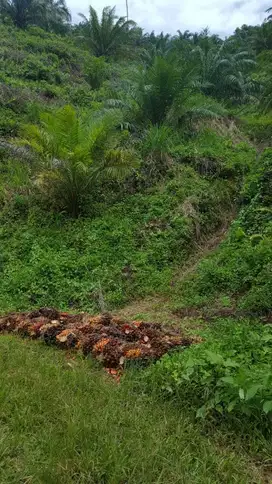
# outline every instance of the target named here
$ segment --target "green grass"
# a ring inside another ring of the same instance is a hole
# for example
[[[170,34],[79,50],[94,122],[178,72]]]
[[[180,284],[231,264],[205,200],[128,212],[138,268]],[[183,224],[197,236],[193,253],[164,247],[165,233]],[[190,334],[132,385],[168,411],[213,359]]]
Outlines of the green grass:
[[[231,436],[230,445],[224,444],[224,439],[219,430],[214,429],[211,435],[201,422],[195,422],[188,410],[179,409],[168,402],[157,402],[154,397],[145,395],[133,388],[133,379],[130,375],[118,386],[89,360],[68,360],[66,354],[39,344],[9,336],[0,336],[0,368],[1,378],[0,401],[0,484],[19,483],[66,483],[109,483],[113,484],[130,483],[172,483],[210,483],[262,483],[261,477],[235,437]]]
[[[201,236],[216,229],[225,217],[225,211],[230,210],[232,190],[227,181],[221,180],[212,181],[203,179],[190,167],[180,167],[174,178],[169,180],[164,186],[158,186],[146,193],[133,195],[114,205],[95,218],[84,218],[76,220],[47,219],[43,212],[26,217],[24,221],[19,217],[14,219],[7,215],[0,231],[0,311],[28,309],[35,306],[53,306],[65,309],[98,311],[98,291],[101,286],[107,309],[111,310],[133,299],[164,290],[169,286],[174,266],[185,261],[194,248],[196,226],[194,221],[185,208],[193,204],[197,220],[197,229]]]

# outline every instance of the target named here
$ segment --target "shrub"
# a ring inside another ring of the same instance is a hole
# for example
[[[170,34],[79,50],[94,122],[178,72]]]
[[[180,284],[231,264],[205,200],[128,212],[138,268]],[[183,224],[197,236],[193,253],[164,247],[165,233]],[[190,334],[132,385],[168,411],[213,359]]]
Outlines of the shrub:
[[[169,169],[173,163],[170,154],[173,143],[173,139],[175,138],[175,134],[172,129],[167,126],[161,125],[163,126],[151,126],[145,131],[143,139],[139,147],[142,151],[142,155],[145,161],[143,166],[144,174],[147,177],[153,180],[153,181],[160,178],[166,174],[167,169]]]
[[[244,129],[251,139],[258,143],[263,143],[263,142],[271,144],[272,136],[272,129],[271,116],[270,114],[264,115],[259,115],[253,114],[255,115],[248,116],[243,119],[244,123]]]
[[[80,214],[82,198],[92,190],[92,186],[96,185],[98,180],[104,177],[121,179],[128,175],[132,168],[139,164],[135,154],[131,151],[119,148],[118,143],[118,134],[115,128],[119,118],[118,113],[114,112],[110,113],[106,116],[95,118],[90,115],[80,115],[70,106],[66,106],[52,113],[45,113],[41,115],[41,126],[29,125],[25,126],[24,133],[25,138],[21,143],[32,149],[42,161],[40,172],[36,178],[36,184],[55,208],[66,211],[70,215],[76,217]]]
[[[240,178],[249,171],[256,157],[256,150],[248,144],[244,142],[235,142],[228,136],[219,136],[215,130],[206,128],[201,130],[198,135],[188,140],[184,140],[184,144],[178,144],[171,149],[171,154],[176,161],[180,163],[188,163],[195,167],[199,173],[205,176],[218,176],[224,178]]]
[[[165,356],[147,371],[146,378],[148,383],[154,385],[164,394],[173,395],[186,402],[191,401],[197,409],[197,417],[203,417],[214,411],[220,414],[234,413],[238,416],[244,414],[258,418],[265,426],[269,427],[269,420],[265,419],[265,415],[272,414],[272,367],[271,363],[272,339],[272,328],[268,326],[263,326],[258,323],[254,324],[246,321],[240,322],[236,321],[232,323],[223,320],[217,321],[215,329],[206,332],[207,341],[184,351]]]
[[[85,64],[84,72],[86,81],[88,82],[92,89],[99,89],[104,81],[108,78],[109,67],[106,63],[105,59],[102,57],[97,58],[91,56]]]
[[[127,196],[109,208],[113,196],[105,190],[96,190],[91,202],[92,213],[96,218],[65,220],[63,214],[49,214],[44,210],[39,210],[33,201],[27,217],[24,221],[11,211],[11,204],[7,204],[5,213],[2,213],[2,230],[0,234],[0,252],[6,255],[3,276],[0,281],[0,304],[2,309],[26,309],[30,306],[54,305],[66,309],[72,308],[94,311],[98,311],[98,290],[101,285],[107,309],[115,308],[134,298],[163,291],[169,288],[175,266],[185,261],[188,255],[194,248],[196,233],[206,234],[220,224],[224,215],[223,209],[229,202],[229,188],[227,183],[221,180],[215,185],[213,181],[203,180],[191,167],[179,167],[179,173],[164,186],[156,186],[145,193]],[[16,224],[13,222],[16,215]]]
[[[271,301],[268,295],[271,290],[272,247],[271,240],[272,233],[271,226],[271,172],[272,150],[268,148],[252,167],[251,171],[248,175],[242,193],[244,204],[238,218],[232,225],[228,237],[222,244],[215,253],[201,262],[195,274],[183,284],[183,298],[181,306],[207,304],[214,300],[218,294],[231,296],[234,304],[250,312],[271,312]]]
[[[18,133],[19,129],[19,119],[11,109],[4,109],[0,107],[0,136],[14,136]]]

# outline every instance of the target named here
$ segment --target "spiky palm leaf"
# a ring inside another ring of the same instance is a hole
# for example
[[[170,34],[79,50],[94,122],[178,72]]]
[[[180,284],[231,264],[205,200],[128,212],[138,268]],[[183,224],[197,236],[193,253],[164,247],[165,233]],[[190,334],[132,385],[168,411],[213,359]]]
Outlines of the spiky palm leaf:
[[[135,98],[140,108],[144,119],[148,119],[153,125],[162,125],[168,117],[169,112],[178,112],[172,107],[177,105],[177,100],[186,98],[191,96],[196,89],[195,82],[195,75],[194,70],[191,70],[191,66],[185,63],[181,66],[176,65],[174,62],[170,62],[163,58],[157,57],[152,67],[146,70],[141,71],[135,92]]]
[[[234,99],[243,101],[249,93],[250,86],[254,87],[248,80],[248,72],[255,67],[256,63],[249,55],[247,51],[241,51],[234,54],[229,52],[230,44],[226,42],[221,45],[222,46],[209,48],[205,50],[199,46],[193,50],[193,54],[197,56],[199,63],[199,81],[203,93],[222,99]]]
[[[92,186],[99,179],[110,176],[119,179],[127,175],[132,168],[137,166],[138,162],[137,158],[132,151],[120,150],[118,146],[118,136],[115,127],[120,121],[120,113],[113,110],[105,115],[96,117],[81,116],[76,113],[75,109],[70,106],[66,106],[53,113],[48,113],[41,115],[41,126],[27,125],[24,129],[24,138],[21,143],[36,152],[41,161],[40,174],[38,178],[39,186],[48,191],[59,206],[75,217],[79,214],[81,200],[83,195],[89,192]]]
[[[13,22],[16,27],[21,28],[26,28],[30,24],[39,24],[42,18],[43,6],[42,2],[39,0],[0,0],[0,15],[3,19],[10,18]]]
[[[35,25],[48,30],[54,30],[58,31],[62,26],[70,22],[71,18],[69,11],[64,0],[0,0],[0,17],[4,18],[10,18],[16,27],[23,29],[30,25]]]
[[[268,113],[272,111],[272,80],[270,79],[268,80],[264,86],[260,101],[260,105],[262,112],[267,113]]]
[[[180,77],[179,73],[174,65],[169,63],[164,59],[160,57],[156,57],[153,66],[146,70],[140,71],[137,86],[135,92],[135,97],[142,111],[144,118],[149,120],[154,124],[161,124],[165,120],[167,113],[173,102],[179,90]]]
[[[267,19],[268,21],[272,21],[272,14],[268,15]],[[267,9],[266,12],[266,13],[270,13],[272,11],[272,7],[271,7]]]
[[[131,28],[135,27],[136,23],[123,17],[118,18],[115,13],[115,8],[105,7],[102,12],[101,20],[99,21],[98,15],[95,9],[90,5],[90,15],[88,21],[85,16],[81,15],[85,22],[86,28],[85,32],[86,32],[87,39],[94,55],[98,56],[107,56],[115,54],[127,43],[129,42]]]
[[[46,30],[51,31],[56,31],[56,32],[60,31],[62,27],[68,24],[71,20],[71,15],[69,10],[66,5],[65,0],[43,0],[43,10],[44,8],[43,17],[43,26]]]
[[[181,125],[188,128],[192,122],[203,120],[207,118],[218,118],[226,115],[226,111],[222,105],[210,98],[210,99],[200,93],[193,94],[189,89],[180,93],[168,114],[168,122],[174,126],[178,126]]]

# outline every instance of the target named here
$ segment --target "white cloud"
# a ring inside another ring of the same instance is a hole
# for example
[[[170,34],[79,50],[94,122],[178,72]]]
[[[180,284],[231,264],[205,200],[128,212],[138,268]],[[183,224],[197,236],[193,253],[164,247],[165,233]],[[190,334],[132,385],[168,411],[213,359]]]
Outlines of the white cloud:
[[[246,24],[253,25],[260,24],[265,18],[265,10],[270,6],[270,2],[265,0],[227,0],[222,4],[220,0],[168,0],[168,3],[163,0],[128,0],[129,6],[129,16],[148,32],[155,30],[157,34],[162,31],[174,34],[179,29],[183,31],[188,29],[192,31],[198,31],[208,26],[211,32],[224,36],[232,33],[236,27]],[[72,12],[74,21],[78,20],[77,13],[80,12],[88,16],[88,7],[91,1],[85,0],[78,2],[75,0],[67,0],[68,5]],[[116,0],[112,5],[116,4],[117,14],[124,17],[126,14],[126,4],[125,0]],[[105,5],[107,5],[107,0],[92,0],[90,4],[100,13]]]

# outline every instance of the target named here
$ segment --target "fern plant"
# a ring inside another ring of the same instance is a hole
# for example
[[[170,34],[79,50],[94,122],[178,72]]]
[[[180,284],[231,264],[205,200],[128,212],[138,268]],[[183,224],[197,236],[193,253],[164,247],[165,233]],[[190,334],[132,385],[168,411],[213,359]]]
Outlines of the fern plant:
[[[116,110],[96,118],[77,114],[76,110],[70,106],[66,106],[53,113],[42,113],[40,126],[32,125],[25,126],[23,134],[24,138],[21,143],[35,151],[41,161],[40,169],[36,182],[42,192],[48,194],[53,204],[74,217],[79,215],[83,198],[100,180],[108,178],[118,180],[127,176],[134,167],[138,166],[138,161],[133,151],[121,148],[118,143],[118,133],[115,128],[120,120],[120,115]]]

